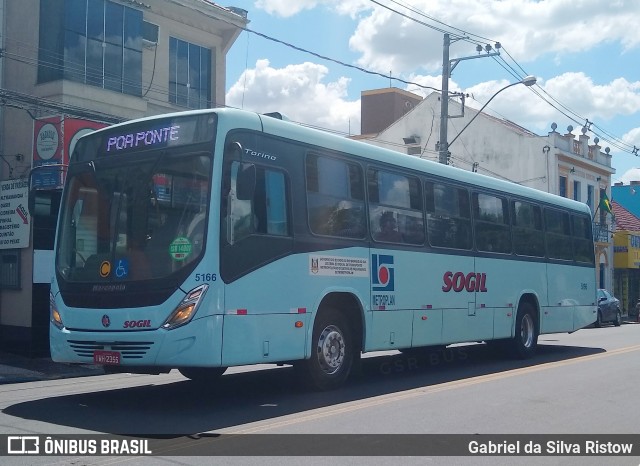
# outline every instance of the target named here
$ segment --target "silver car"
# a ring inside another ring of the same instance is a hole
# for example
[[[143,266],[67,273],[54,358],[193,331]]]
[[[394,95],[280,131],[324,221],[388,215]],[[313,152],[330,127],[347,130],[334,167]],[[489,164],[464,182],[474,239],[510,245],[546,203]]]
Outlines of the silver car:
[[[601,289],[597,289],[598,303],[598,310],[597,319],[595,323],[595,327],[600,327],[605,323],[612,323],[616,326],[620,326],[622,321],[622,314],[619,300],[612,295],[607,290]]]

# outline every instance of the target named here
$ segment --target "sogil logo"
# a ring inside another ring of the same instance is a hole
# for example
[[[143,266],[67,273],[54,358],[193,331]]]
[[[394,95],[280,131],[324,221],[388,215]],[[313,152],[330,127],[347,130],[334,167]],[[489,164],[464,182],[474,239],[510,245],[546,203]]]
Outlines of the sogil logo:
[[[394,258],[392,255],[372,254],[372,266],[371,271],[372,277],[372,291],[387,292],[395,291],[394,272]]]

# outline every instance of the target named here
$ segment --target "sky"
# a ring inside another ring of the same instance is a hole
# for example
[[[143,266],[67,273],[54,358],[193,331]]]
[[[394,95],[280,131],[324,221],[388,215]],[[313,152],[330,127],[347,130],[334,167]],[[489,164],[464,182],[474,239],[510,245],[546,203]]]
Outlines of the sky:
[[[228,0],[228,5],[248,10],[249,32],[243,31],[227,54],[226,105],[264,113],[278,111],[297,122],[345,134],[360,135],[360,96],[363,91],[393,86],[424,96],[442,88],[443,39],[446,32],[451,35],[450,59],[463,58],[452,72],[448,90],[468,94],[466,105],[479,109],[499,90],[531,74],[538,79],[535,87],[514,86],[495,96],[485,110],[511,121],[539,135],[546,135],[554,122],[563,135],[570,124],[576,137],[587,125],[591,144],[598,138],[602,147],[610,147],[615,171],[611,183],[640,179],[640,124],[640,0]],[[496,49],[496,43],[500,44],[500,56],[490,56]]]

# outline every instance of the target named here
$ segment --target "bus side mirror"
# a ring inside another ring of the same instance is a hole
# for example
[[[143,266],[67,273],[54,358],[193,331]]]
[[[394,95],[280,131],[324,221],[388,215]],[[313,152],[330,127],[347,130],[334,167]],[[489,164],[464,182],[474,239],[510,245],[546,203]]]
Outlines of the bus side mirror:
[[[236,183],[236,198],[239,200],[249,200],[253,199],[256,185],[256,169],[254,164],[250,163],[241,162],[238,168]],[[242,146],[239,142],[235,141],[227,144],[225,148],[225,157],[235,160],[242,161],[244,150]]]
[[[256,182],[256,168],[254,164],[248,163],[242,163],[239,168],[236,183],[236,196],[238,200],[250,200],[254,197]]]

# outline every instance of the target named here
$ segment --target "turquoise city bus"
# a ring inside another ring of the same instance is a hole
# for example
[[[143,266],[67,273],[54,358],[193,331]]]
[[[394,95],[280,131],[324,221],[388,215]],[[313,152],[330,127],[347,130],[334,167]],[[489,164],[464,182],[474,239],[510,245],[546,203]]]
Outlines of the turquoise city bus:
[[[58,222],[51,296],[50,348],[53,361],[101,365],[113,372],[161,373],[176,369],[189,379],[209,382],[232,366],[262,363],[292,363],[310,385],[321,390],[342,385],[363,352],[394,349],[405,351],[457,343],[497,340],[522,359],[534,355],[539,334],[574,331],[594,322],[597,314],[592,223],[589,208],[584,204],[522,186],[413,157],[284,121],[277,114],[264,115],[233,109],[214,109],[162,115],[118,124],[86,135],[78,141],[68,166]]]

